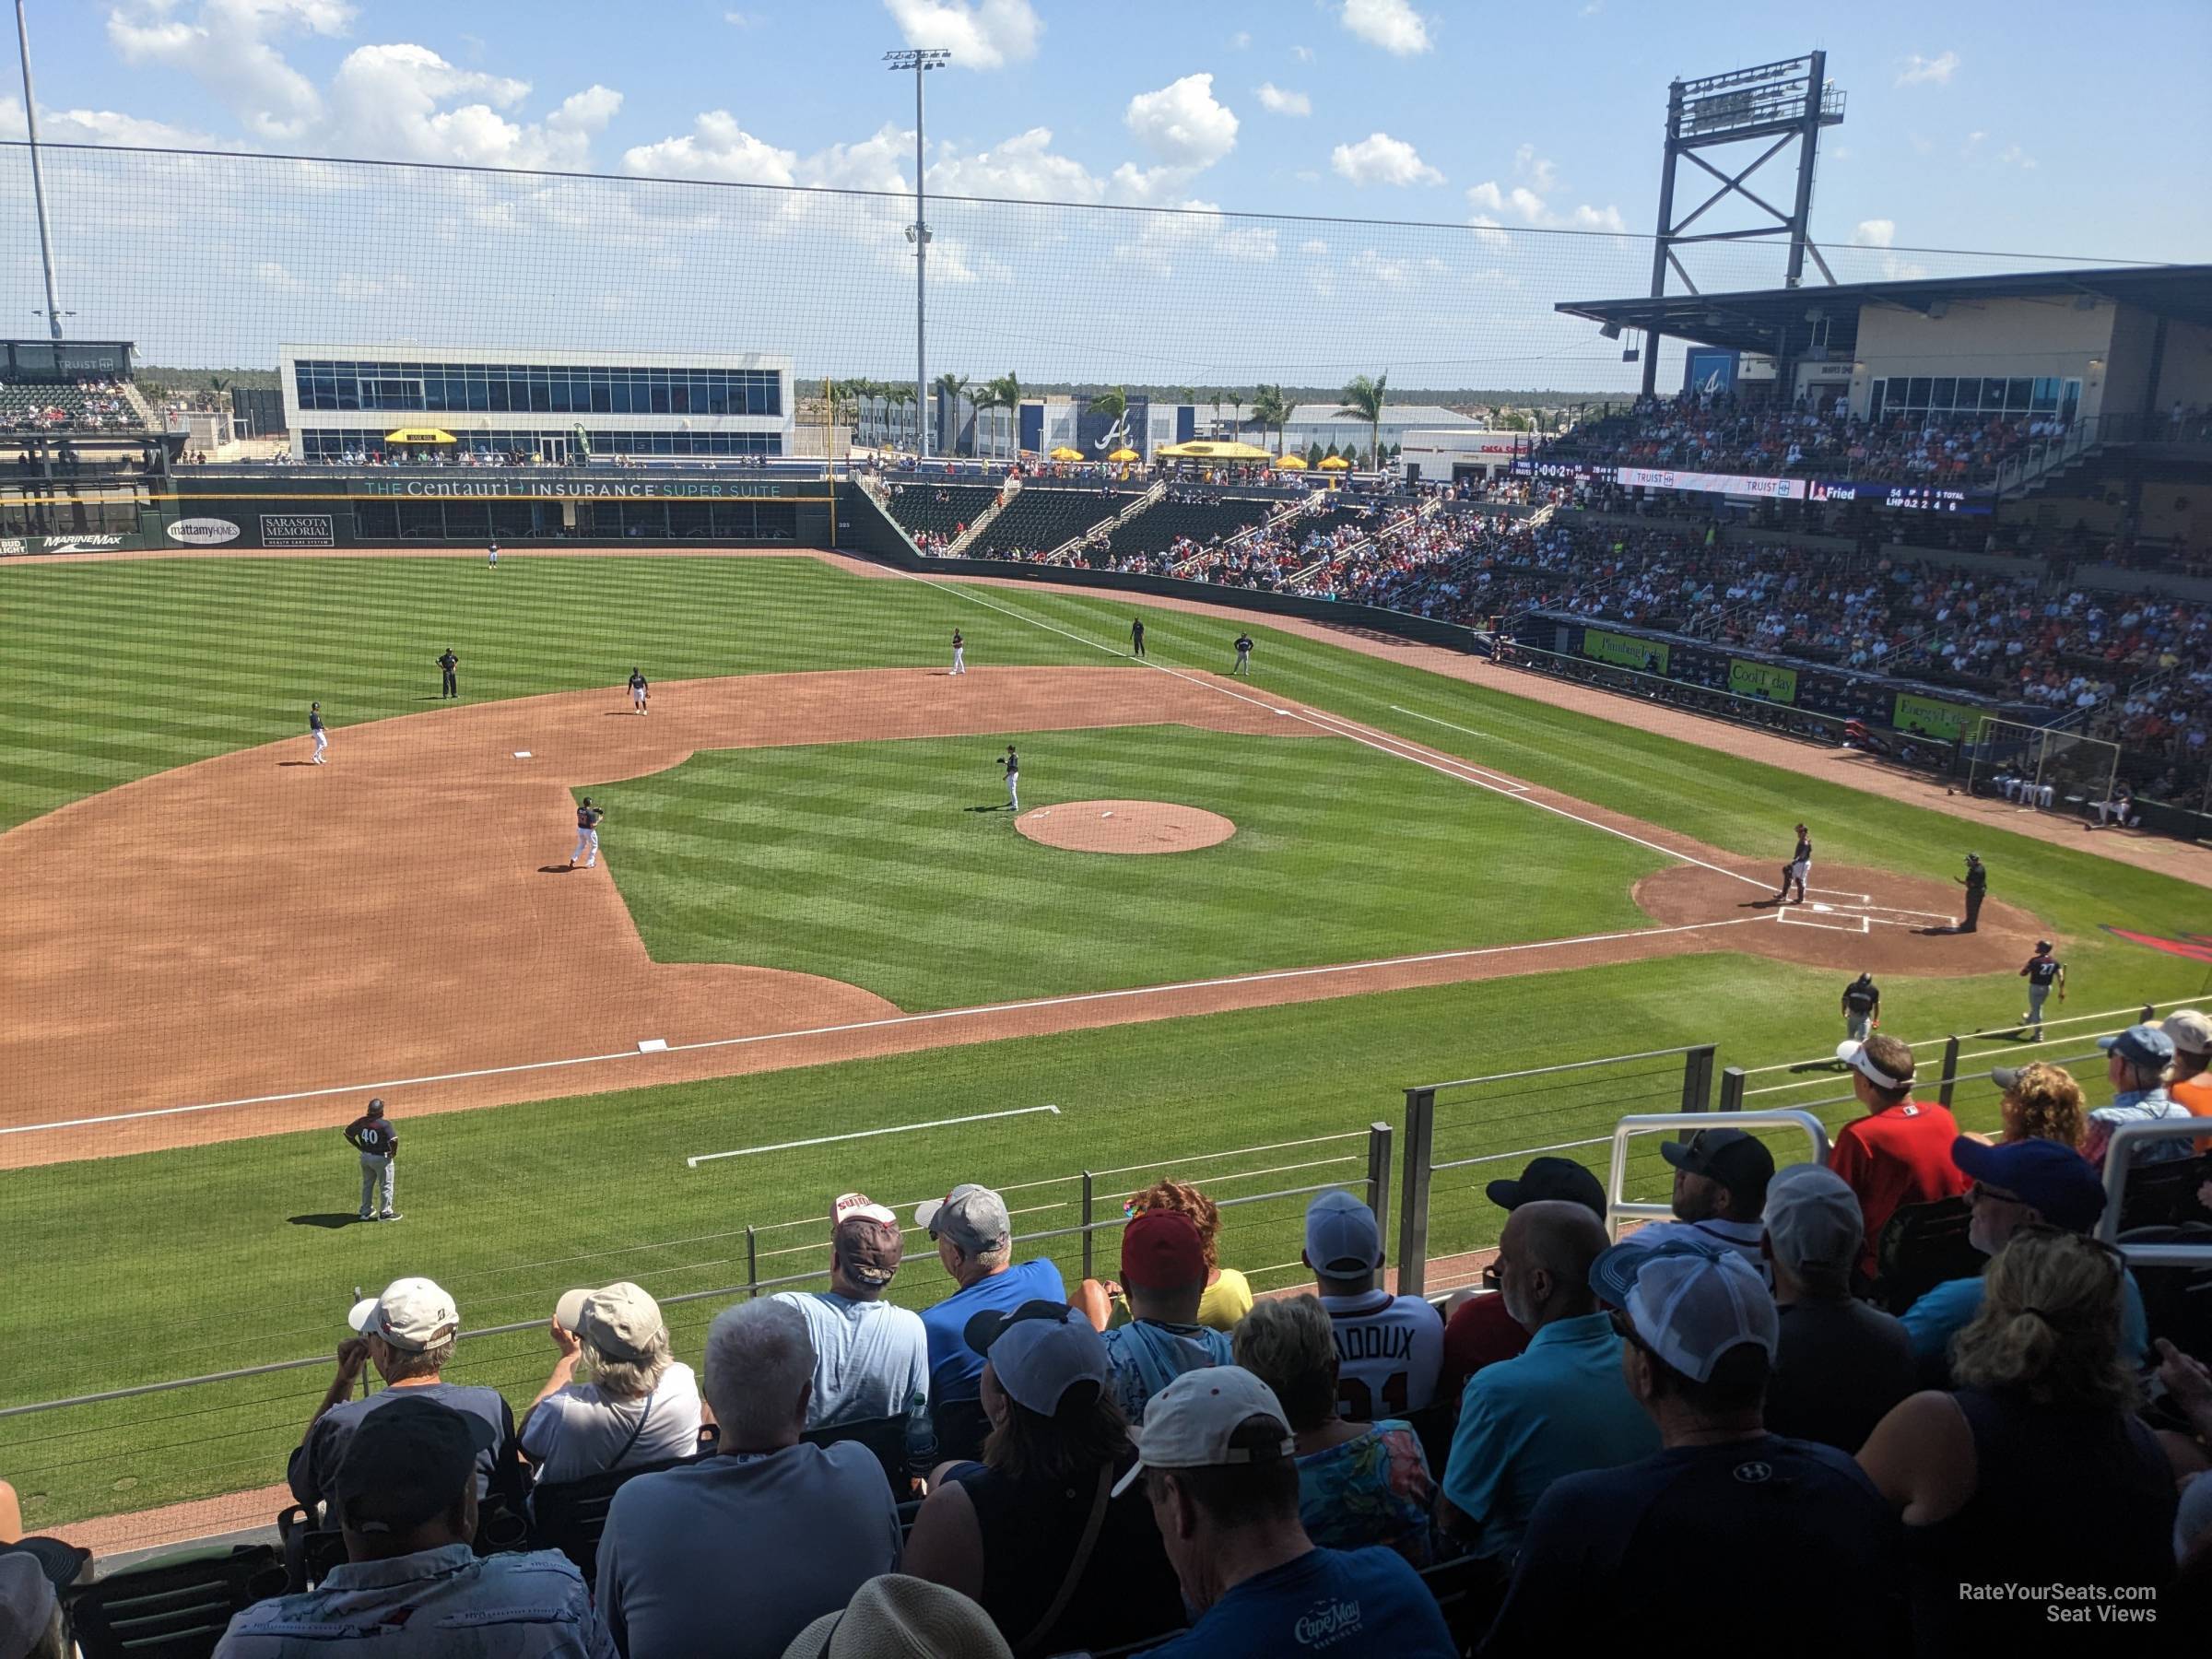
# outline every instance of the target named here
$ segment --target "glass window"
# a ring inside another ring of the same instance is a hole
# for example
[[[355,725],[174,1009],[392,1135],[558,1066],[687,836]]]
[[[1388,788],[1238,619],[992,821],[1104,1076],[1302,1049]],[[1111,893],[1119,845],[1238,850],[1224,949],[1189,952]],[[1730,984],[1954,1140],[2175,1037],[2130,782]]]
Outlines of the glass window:
[[[2032,399],[2032,380],[2022,377],[2009,380],[2006,396],[2006,408],[2013,413],[2024,413],[2030,408]]]
[[[1984,378],[1982,383],[1981,409],[1989,412],[2001,411],[2005,402],[2006,380]]]
[[[1908,382],[1907,406],[1912,409],[1925,409],[1928,406],[1932,382],[1929,377],[1912,377]]]
[[[1930,400],[1931,408],[1948,411],[1954,406],[1957,382],[1953,378],[1937,377],[1933,380]]]

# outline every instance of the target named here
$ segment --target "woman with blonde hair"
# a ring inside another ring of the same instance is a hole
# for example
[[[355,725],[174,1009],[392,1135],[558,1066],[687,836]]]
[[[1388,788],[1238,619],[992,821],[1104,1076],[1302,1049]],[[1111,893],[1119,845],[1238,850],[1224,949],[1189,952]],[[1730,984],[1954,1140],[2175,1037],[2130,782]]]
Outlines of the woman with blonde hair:
[[[1300,1521],[1310,1539],[1319,1547],[1347,1550],[1382,1544],[1395,1549],[1417,1568],[1427,1568],[1434,1559],[1430,1518],[1435,1488],[1418,1433],[1401,1418],[1358,1424],[1336,1416],[1338,1359],[1329,1314],[1312,1293],[1257,1304],[1233,1333],[1235,1362],[1267,1383],[1284,1408],[1295,1439],[1300,1485]]]
[[[1997,1068],[1989,1075],[2003,1093],[2001,1143],[2034,1138],[2054,1141],[2079,1149],[2086,1133],[2086,1100],[2081,1087],[2065,1067],[2039,1062],[2014,1068]]]
[[[1218,1206],[1195,1185],[1166,1177],[1149,1187],[1132,1194],[1124,1203],[1124,1216],[1130,1219],[1148,1209],[1169,1209],[1187,1216],[1198,1230],[1207,1272],[1196,1323],[1210,1330],[1232,1333],[1254,1303],[1247,1278],[1240,1271],[1219,1265],[1218,1240],[1221,1220]],[[1071,1301],[1088,1313],[1100,1329],[1130,1324],[1133,1314],[1122,1287],[1110,1280],[1086,1279]]]
[[[2038,1226],[2019,1229],[1985,1270],[1981,1310],[1952,1341],[1953,1391],[1915,1393],[1884,1417],[1858,1455],[1862,1469],[1902,1515],[1908,1545],[1916,1645],[1922,1653],[1954,1653],[2047,1628],[2043,1603],[1965,1601],[1964,1587],[2002,1583],[2156,1587],[2172,1578],[2175,1476],[2157,1438],[2135,1415],[2138,1385],[2119,1356],[2124,1265],[2112,1246],[2080,1234]]]

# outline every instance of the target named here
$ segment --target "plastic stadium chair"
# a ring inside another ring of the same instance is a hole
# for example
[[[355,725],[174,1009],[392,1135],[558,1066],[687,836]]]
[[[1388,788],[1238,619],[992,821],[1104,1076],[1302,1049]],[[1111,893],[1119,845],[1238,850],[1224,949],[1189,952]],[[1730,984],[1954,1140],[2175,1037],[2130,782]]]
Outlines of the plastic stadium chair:
[[[71,1590],[65,1603],[73,1635],[85,1659],[201,1659],[210,1653],[234,1614],[253,1603],[284,1592],[286,1576],[276,1549],[266,1544],[181,1552]]]
[[[2137,1165],[2129,1171],[2124,1191],[2120,1228],[2123,1232],[2143,1228],[2181,1226],[2194,1222],[2212,1222],[2212,1211],[2207,1211],[2198,1196],[2199,1190],[2212,1176],[2212,1153],[2160,1163]]]
[[[2136,1266],[2131,1269],[2143,1300],[2148,1331],[2152,1338],[2164,1337],[2184,1352],[2201,1359],[2212,1357],[2212,1266]],[[2153,1243],[2212,1247],[2212,1223],[2199,1222],[2133,1229],[2120,1234],[2123,1244]]]
[[[907,1418],[902,1415],[828,1426],[804,1432],[802,1441],[820,1447],[848,1441],[859,1442],[874,1454],[885,1474],[895,1500],[904,1501],[911,1494],[912,1474],[928,1472],[910,1470],[907,1447]]]
[[[1900,1314],[1936,1285],[1956,1278],[1979,1277],[1988,1260],[1967,1241],[1971,1210],[1964,1195],[1900,1207],[1886,1225],[1877,1242],[1876,1300],[1891,1313]]]
[[[1438,1602],[1458,1652],[1470,1653],[1494,1621],[1509,1583],[1507,1571],[1499,1561],[1474,1555],[1464,1555],[1425,1569],[1420,1575]]]
[[[937,1445],[937,1462],[980,1460],[990,1425],[979,1399],[946,1401],[933,1406],[932,1412]]]
[[[539,1484],[531,1500],[532,1518],[527,1547],[559,1550],[579,1568],[588,1584],[595,1582],[596,1552],[614,1497],[624,1485],[639,1476],[676,1467],[694,1459],[676,1459],[607,1471],[578,1481]]]

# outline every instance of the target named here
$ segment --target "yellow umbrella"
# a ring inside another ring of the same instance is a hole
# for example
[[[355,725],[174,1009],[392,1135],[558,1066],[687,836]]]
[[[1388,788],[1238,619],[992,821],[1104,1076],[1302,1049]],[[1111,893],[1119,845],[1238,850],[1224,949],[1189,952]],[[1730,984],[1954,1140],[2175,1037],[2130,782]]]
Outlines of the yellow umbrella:
[[[1339,455],[1330,455],[1324,458],[1319,465],[1322,469],[1335,471],[1347,470],[1351,464]]]
[[[1107,458],[1110,463],[1123,464],[1139,461],[1142,457],[1133,450],[1124,447],[1113,451]]]
[[[1191,441],[1158,449],[1155,453],[1158,458],[1227,461],[1269,461],[1273,459],[1272,453],[1253,445],[1235,441]]]
[[[423,444],[453,444],[457,441],[452,433],[439,429],[402,429],[386,433],[385,441],[391,443]]]
[[[1050,458],[1058,462],[1080,461],[1084,458],[1081,452],[1069,446],[1062,445],[1053,448],[1050,453]]]
[[[1275,460],[1274,466],[1280,470],[1308,470],[1308,464],[1302,456],[1287,454]]]

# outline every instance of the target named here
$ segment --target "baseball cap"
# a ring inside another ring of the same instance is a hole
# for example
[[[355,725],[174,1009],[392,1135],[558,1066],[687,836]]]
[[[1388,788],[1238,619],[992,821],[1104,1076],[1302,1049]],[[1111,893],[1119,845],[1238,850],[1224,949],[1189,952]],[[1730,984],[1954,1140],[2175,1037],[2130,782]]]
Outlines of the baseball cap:
[[[1547,1156],[1533,1159],[1519,1179],[1501,1179],[1489,1182],[1484,1191],[1491,1203],[1510,1212],[1525,1204],[1546,1201],[1566,1201],[1583,1205],[1603,1218],[1606,1209],[1604,1187],[1587,1168],[1572,1159]]]
[[[1382,1249],[1378,1224],[1371,1208],[1346,1190],[1335,1189],[1320,1194],[1307,1208],[1304,1225],[1304,1253],[1309,1265],[1318,1273],[1346,1277],[1372,1272],[1382,1261]]]
[[[924,1580],[894,1572],[864,1583],[846,1607],[824,1614],[810,1623],[783,1649],[783,1659],[938,1659],[955,1654],[966,1659],[1012,1659],[1012,1652],[988,1614],[966,1595]]]
[[[1131,1427],[1130,1433],[1140,1458],[1113,1486],[1116,1497],[1133,1484],[1147,1467],[1166,1470],[1224,1466],[1260,1461],[1262,1453],[1230,1444],[1236,1430],[1251,1418],[1268,1418],[1284,1426],[1277,1454],[1287,1460],[1296,1453],[1286,1414],[1274,1392],[1253,1372],[1237,1366],[1218,1366],[1184,1371],[1148,1399],[1143,1422]]]
[[[1954,1140],[1951,1156],[1954,1165],[1974,1181],[2009,1192],[2038,1211],[2049,1224],[2070,1231],[2088,1232],[2099,1223],[2106,1205],[2105,1189],[2093,1166],[2072,1147],[2047,1139],[2027,1139],[1991,1146],[1962,1135]]]
[[[358,1334],[379,1335],[394,1347],[412,1351],[424,1351],[456,1335],[460,1320],[453,1301],[433,1280],[415,1276],[393,1281],[379,1297],[359,1301],[348,1312],[347,1323]]]
[[[2116,1035],[2098,1039],[2098,1047],[2105,1052],[2117,1054],[2131,1065],[2149,1068],[2161,1068],[2172,1063],[2176,1046],[2171,1037],[2157,1025],[2137,1024]]]
[[[1054,1416],[1075,1388],[1088,1382],[1095,1393],[1104,1388],[1110,1372],[1103,1339],[1084,1315],[1062,1302],[1033,1299],[1010,1311],[988,1310],[972,1316],[962,1330],[967,1347],[988,1359],[1002,1388],[1018,1403],[1041,1415]]]
[[[1709,1128],[1697,1131],[1687,1143],[1662,1141],[1660,1148],[1663,1159],[1677,1169],[1713,1180],[1731,1192],[1751,1193],[1771,1181],[1774,1166],[1771,1150],[1747,1132],[1731,1128]]]
[[[2202,1055],[2212,1054],[2212,1018],[2200,1011],[2186,1008],[2171,1014],[2159,1025],[2159,1029],[2178,1052]]]
[[[347,1444],[332,1480],[331,1495],[338,1519],[347,1529],[367,1533],[405,1532],[443,1512],[475,1477],[479,1455],[496,1442],[499,1433],[486,1418],[402,1391],[402,1396],[363,1417]]]
[[[1670,1241],[1654,1246],[1616,1245],[1597,1256],[1589,1272],[1592,1288],[1603,1300],[1622,1310],[1640,1341],[1671,1368],[1696,1382],[1706,1382],[1726,1352],[1745,1344],[1757,1344],[1772,1359],[1778,1344],[1779,1324],[1775,1304],[1759,1272],[1740,1251],[1719,1251],[1688,1241]]]
[[[29,1552],[0,1553],[0,1659],[22,1659],[39,1644],[52,1628],[57,1605],[55,1588],[37,1558]]]
[[[1763,1218],[1773,1258],[1783,1267],[1800,1276],[1807,1269],[1832,1272],[1848,1269],[1858,1259],[1864,1238],[1864,1214],[1859,1199],[1846,1182],[1821,1164],[1801,1163],[1781,1170],[1771,1182]]]
[[[970,1253],[1000,1247],[1009,1241],[1012,1224],[1003,1199],[996,1192],[977,1184],[959,1184],[943,1200],[924,1202],[915,1208],[915,1224],[928,1231],[932,1238],[946,1237]]]
[[[1121,1258],[1123,1282],[1134,1288],[1149,1290],[1177,1290],[1203,1283],[1207,1274],[1203,1246],[1196,1226],[1186,1214],[1164,1209],[1147,1209],[1132,1218],[1124,1230]]]
[[[840,1266],[856,1280],[877,1286],[890,1283],[903,1258],[903,1237],[893,1211],[858,1193],[846,1193],[834,1200],[831,1210],[833,1253]]]
[[[559,1299],[554,1313],[559,1324],[613,1359],[634,1361],[647,1359],[665,1325],[655,1299],[634,1283],[619,1282],[599,1289],[571,1289]]]
[[[1857,1071],[1878,1088],[1890,1090],[1907,1088],[1915,1080],[1916,1067],[1900,1076],[1888,1072],[1867,1055],[1865,1041],[1852,1041],[1839,1044],[1836,1051],[1836,1058]]]

